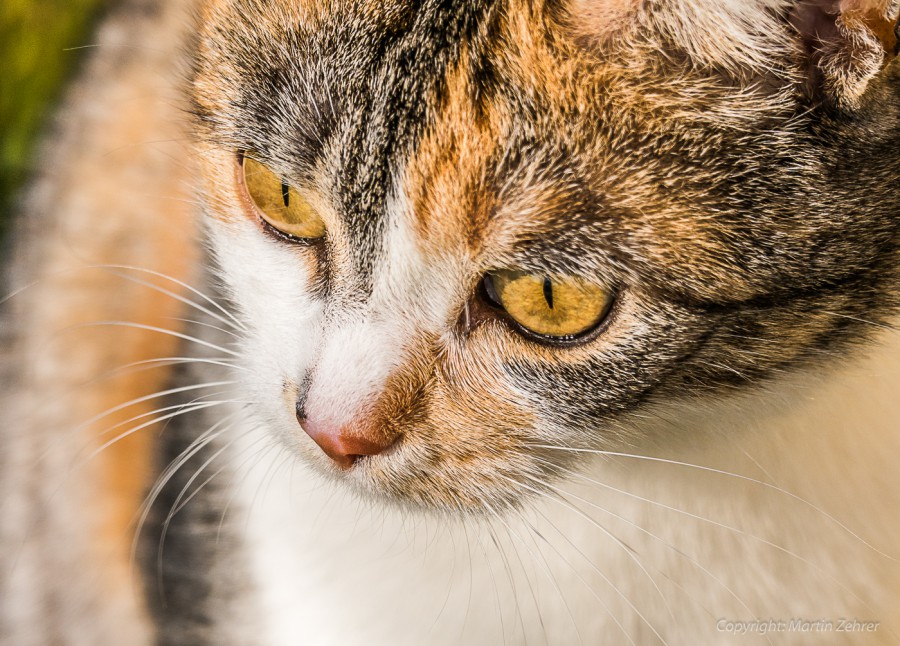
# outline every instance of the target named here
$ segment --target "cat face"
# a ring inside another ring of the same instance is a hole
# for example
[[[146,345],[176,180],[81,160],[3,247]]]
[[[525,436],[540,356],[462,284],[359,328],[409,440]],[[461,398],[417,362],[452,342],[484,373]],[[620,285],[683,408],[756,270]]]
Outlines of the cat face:
[[[450,510],[494,510],[517,503],[576,457],[552,447],[613,448],[641,436],[640,413],[647,406],[739,391],[801,364],[834,360],[833,350],[866,332],[861,322],[887,314],[894,290],[900,191],[900,84],[886,23],[892,7],[853,3],[856,22],[827,3],[754,2],[732,11],[689,0],[662,9],[626,2],[303,3],[209,2],[203,12],[192,85],[213,245],[224,278],[247,325],[242,348],[249,370],[245,388],[259,422],[293,451],[361,491],[405,504]],[[804,41],[804,25],[820,22],[868,38],[875,68],[840,68],[842,84],[825,82],[838,63]]]

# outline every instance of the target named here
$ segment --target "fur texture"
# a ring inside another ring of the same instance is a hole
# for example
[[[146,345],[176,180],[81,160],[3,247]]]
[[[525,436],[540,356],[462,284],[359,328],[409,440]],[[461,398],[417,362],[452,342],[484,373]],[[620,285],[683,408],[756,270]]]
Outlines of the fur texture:
[[[543,479],[571,462],[572,453],[541,454],[534,445],[609,448],[635,434],[632,414],[647,404],[729,392],[825,357],[872,330],[892,304],[896,280],[897,146],[900,117],[895,67],[868,91],[869,105],[848,116],[804,95],[801,39],[785,6],[719,6],[735,21],[754,27],[767,65],[755,66],[756,55],[730,49],[730,58],[700,55],[709,18],[697,3],[637,7],[632,36],[600,45],[572,32],[574,17],[555,4],[468,3],[464,6],[338,4],[316,8],[211,2],[199,41],[193,93],[217,244],[226,279],[251,326],[248,360],[271,381],[256,392],[266,418],[289,445],[330,469],[330,461],[296,432],[295,411],[281,400],[284,387],[301,401],[312,421],[350,428],[350,435],[402,434],[390,455],[362,463],[344,478],[364,491],[450,509],[478,509],[485,495],[499,508],[520,500],[522,475]],[[531,343],[490,312],[461,328],[463,311],[482,311],[477,286],[486,272],[503,267],[581,276],[620,293],[611,325],[594,341],[562,350]],[[259,235],[236,197],[230,157],[249,149],[311,195],[331,233],[315,246],[286,245]],[[690,32],[678,22],[692,12],[704,15]],[[283,349],[285,336],[303,338],[302,349]]]
[[[128,521],[113,524],[119,542],[97,542],[111,505],[82,491],[118,491],[117,480],[64,468],[82,455],[60,440],[82,432],[89,448],[102,447],[116,423],[144,432],[142,409],[88,429],[82,422],[117,404],[53,392],[61,365],[78,365],[93,373],[148,356],[117,343],[125,357],[104,355],[103,336],[79,345],[94,362],[60,351],[34,379],[21,370],[45,356],[16,350],[15,423],[5,423],[3,565],[10,573],[1,634],[8,643],[113,643],[127,624],[128,643],[291,644],[706,643],[896,643],[900,630],[896,508],[900,489],[891,458],[900,443],[896,402],[900,349],[893,325],[897,297],[900,151],[900,65],[896,64],[898,2],[881,0],[418,2],[204,0],[197,8],[188,87],[198,194],[211,254],[198,293],[153,274],[142,278],[191,311],[189,327],[142,315],[141,299],[108,316],[110,301],[78,282],[51,280],[25,293],[18,344],[41,341],[55,316],[39,307],[65,293],[102,305],[89,316],[130,320],[179,335],[193,363],[173,373],[156,417],[168,425],[156,445],[158,477],[144,509],[135,495],[122,504],[142,526],[143,595],[129,595],[124,623],[101,600],[128,588]],[[574,343],[540,342],[523,334],[485,294],[484,275],[503,269],[583,277],[617,294],[611,315],[596,332]],[[251,153],[307,199],[327,225],[324,239],[290,243],[259,220],[239,180],[244,153]],[[302,429],[297,418],[351,437],[391,442],[390,449],[340,469]],[[87,207],[69,211],[35,197],[26,210],[89,232],[107,219]],[[734,634],[741,621],[831,622],[832,633]],[[45,226],[19,240],[39,258],[57,259]],[[146,247],[164,272],[183,277],[184,266],[166,256],[174,241]],[[150,396],[161,386],[149,380],[136,390],[109,388],[113,403]],[[116,231],[146,230],[127,203],[116,207]],[[879,623],[872,632],[841,633],[840,619]],[[175,14],[150,12],[145,20],[168,34]],[[48,396],[63,406],[38,417],[24,412]],[[142,75],[119,71],[103,81],[113,89]],[[180,220],[159,219],[146,231],[185,230]],[[64,194],[98,196],[98,184],[84,183]],[[66,498],[20,481],[64,486]],[[64,168],[79,168],[77,153],[56,156]],[[32,463],[62,475],[27,477]],[[25,276],[41,272],[22,260],[15,265]],[[44,536],[74,535],[66,548]],[[87,166],[105,158],[91,145]],[[94,262],[109,263],[112,241]],[[68,400],[84,406],[69,420]]]

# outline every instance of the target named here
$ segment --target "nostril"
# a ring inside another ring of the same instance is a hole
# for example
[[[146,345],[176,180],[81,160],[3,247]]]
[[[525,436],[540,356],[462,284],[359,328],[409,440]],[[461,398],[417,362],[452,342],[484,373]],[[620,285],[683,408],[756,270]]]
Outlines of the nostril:
[[[305,400],[306,399],[302,398],[296,401],[295,408],[295,412],[298,422],[302,425],[306,417],[305,408]]]

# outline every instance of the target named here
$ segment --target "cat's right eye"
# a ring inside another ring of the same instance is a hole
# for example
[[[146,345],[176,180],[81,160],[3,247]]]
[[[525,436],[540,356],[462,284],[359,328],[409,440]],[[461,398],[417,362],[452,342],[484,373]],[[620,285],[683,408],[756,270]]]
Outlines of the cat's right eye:
[[[242,187],[255,207],[261,220],[283,235],[300,240],[313,240],[321,238],[325,235],[325,223],[310,204],[300,194],[297,190],[263,164],[251,158],[242,155],[240,159]]]

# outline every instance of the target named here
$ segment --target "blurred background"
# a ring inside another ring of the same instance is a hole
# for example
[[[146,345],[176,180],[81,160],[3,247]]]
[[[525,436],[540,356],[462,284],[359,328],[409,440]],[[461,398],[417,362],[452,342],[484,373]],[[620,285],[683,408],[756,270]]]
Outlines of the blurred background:
[[[0,5],[0,124],[0,238],[6,231],[13,213],[15,196],[29,175],[39,133],[60,96],[66,79],[74,72],[90,45],[92,26],[111,0],[1,0]]]

